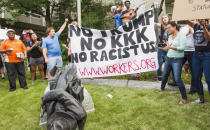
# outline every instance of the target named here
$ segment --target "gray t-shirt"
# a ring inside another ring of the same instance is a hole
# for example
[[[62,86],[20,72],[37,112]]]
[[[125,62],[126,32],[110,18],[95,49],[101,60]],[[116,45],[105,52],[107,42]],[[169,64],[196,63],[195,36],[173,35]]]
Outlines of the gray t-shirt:
[[[185,51],[195,51],[194,41],[193,34],[190,34],[186,36],[186,44],[184,52]]]

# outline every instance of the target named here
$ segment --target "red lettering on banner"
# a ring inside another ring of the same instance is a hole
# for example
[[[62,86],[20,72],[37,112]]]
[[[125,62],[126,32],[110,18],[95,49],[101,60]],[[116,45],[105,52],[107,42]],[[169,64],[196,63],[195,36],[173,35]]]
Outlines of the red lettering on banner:
[[[108,67],[109,66],[107,66],[105,71],[103,71],[100,67],[99,69],[102,73],[102,75],[107,74],[108,74],[108,69],[109,71]]]
[[[80,69],[79,70],[79,71],[81,75],[82,76],[86,76],[87,73],[88,77],[90,75],[92,75],[92,68],[90,72],[88,72],[86,67],[84,67],[84,71],[82,73]]]
[[[156,69],[157,68],[156,64],[154,60],[156,59],[154,58],[149,59],[151,60],[151,62],[152,68]],[[153,61],[152,62],[152,60],[153,60]]]
[[[92,66],[90,70],[87,69],[87,67],[84,67],[82,71],[81,68],[78,69],[80,73],[80,74],[82,77],[91,76],[98,76],[102,75],[103,76],[111,74],[128,74],[126,73],[134,71],[137,72],[140,70],[144,70],[155,69],[157,68],[155,60],[155,58],[152,58],[148,59],[144,59],[140,60],[140,62],[137,61],[137,60],[125,62],[120,64],[116,64],[109,66],[103,67],[107,69],[104,70],[100,67],[97,68],[97,69],[93,67]]]
[[[121,70],[120,72],[117,68],[118,68],[118,65],[116,64],[112,65],[114,66],[114,71],[115,73],[118,72],[116,73],[121,74]]]
[[[120,71],[124,72],[122,73],[127,73],[127,71],[125,69],[126,66],[124,65],[127,63],[121,63],[123,64],[119,64],[119,67]],[[124,66],[123,70],[122,67],[122,66]]]
[[[110,73],[114,73],[114,67],[113,66],[109,66],[109,71]],[[111,69],[110,68],[112,68],[112,72]]]
[[[91,69],[91,73],[92,71],[96,74],[94,75],[102,75],[99,73],[99,69],[97,70],[95,70],[92,66]],[[91,74],[92,76],[92,73]]]
[[[134,70],[137,71],[141,69],[137,63],[136,62],[138,61],[135,60],[133,61],[134,65],[136,65],[138,68]]]
[[[129,73],[131,69],[135,71],[136,71],[132,66],[132,62],[129,61],[128,63],[128,67],[129,71]]]
[[[146,65],[145,59],[142,59],[140,64],[141,66],[141,68],[146,69],[147,68]],[[144,67],[143,65],[144,62]]]

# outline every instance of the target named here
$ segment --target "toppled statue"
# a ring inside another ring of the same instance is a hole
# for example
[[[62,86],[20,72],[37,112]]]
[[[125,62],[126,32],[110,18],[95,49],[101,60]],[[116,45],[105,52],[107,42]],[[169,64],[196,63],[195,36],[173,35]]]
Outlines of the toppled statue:
[[[84,88],[81,84],[81,80],[77,77],[77,69],[75,65],[70,63],[70,64],[65,67],[55,76],[54,76],[55,72],[55,71],[51,72],[51,74],[55,77],[52,77],[49,81],[48,89],[42,99],[43,105],[42,103],[42,108],[41,119],[45,116],[46,116],[47,124],[47,130],[74,130],[78,129],[79,130],[83,130],[85,125],[87,115],[86,111],[82,105],[82,103],[84,99]]]

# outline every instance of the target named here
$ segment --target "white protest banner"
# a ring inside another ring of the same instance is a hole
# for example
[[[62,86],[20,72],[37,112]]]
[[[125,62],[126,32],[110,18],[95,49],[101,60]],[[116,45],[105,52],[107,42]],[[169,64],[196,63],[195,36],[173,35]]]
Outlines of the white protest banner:
[[[173,12],[172,18],[174,21],[185,20],[203,19],[209,19],[210,17],[210,0],[175,0]]]
[[[76,64],[78,72],[78,75],[82,78],[98,77],[113,76],[130,74],[157,70],[158,67],[157,54],[155,47],[156,36],[154,29],[154,15],[152,9],[142,14],[137,18],[129,22],[125,25],[117,29],[109,30],[99,30],[84,28],[76,27],[72,25],[69,25],[69,31],[71,43],[71,47],[72,53],[71,58],[72,62]]]

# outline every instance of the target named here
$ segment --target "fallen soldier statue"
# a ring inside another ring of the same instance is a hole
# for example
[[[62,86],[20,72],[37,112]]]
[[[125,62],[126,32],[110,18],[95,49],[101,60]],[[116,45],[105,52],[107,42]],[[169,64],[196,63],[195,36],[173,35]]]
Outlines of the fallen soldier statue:
[[[85,125],[87,115],[86,111],[82,105],[82,103],[84,99],[84,88],[81,84],[81,80],[77,77],[77,69],[75,65],[70,63],[70,64],[65,67],[56,75],[55,74],[55,69],[51,72],[51,76],[55,76],[50,79],[49,78],[48,84],[49,90],[47,90],[42,98],[42,108],[41,117],[42,119],[45,115],[46,116],[47,124],[47,130],[74,130],[78,129],[79,130],[83,130]]]

